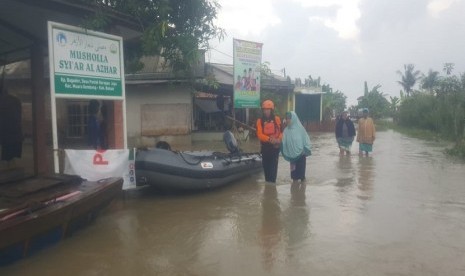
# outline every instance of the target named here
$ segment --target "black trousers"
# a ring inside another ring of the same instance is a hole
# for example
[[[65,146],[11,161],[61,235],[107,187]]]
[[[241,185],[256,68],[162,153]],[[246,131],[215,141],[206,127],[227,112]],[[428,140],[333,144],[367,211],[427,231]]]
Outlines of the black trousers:
[[[272,145],[268,143],[262,143],[261,148],[262,160],[263,170],[264,168],[265,181],[276,183],[278,164],[280,148],[276,148]]]
[[[305,179],[306,165],[306,157],[307,156],[303,155],[296,161],[291,163],[291,176],[292,180],[303,180]],[[294,170],[292,167],[294,167],[295,166]]]

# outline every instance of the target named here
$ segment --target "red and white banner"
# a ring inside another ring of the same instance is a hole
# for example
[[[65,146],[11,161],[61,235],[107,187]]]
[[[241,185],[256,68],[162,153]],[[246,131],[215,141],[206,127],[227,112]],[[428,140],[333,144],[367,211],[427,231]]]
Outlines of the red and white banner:
[[[122,177],[124,180],[123,189],[128,189],[136,186],[135,171],[134,150],[83,150],[77,150],[65,149],[65,164],[64,173],[67,174],[78,175],[81,177],[90,181],[98,181],[98,180],[110,177]]]

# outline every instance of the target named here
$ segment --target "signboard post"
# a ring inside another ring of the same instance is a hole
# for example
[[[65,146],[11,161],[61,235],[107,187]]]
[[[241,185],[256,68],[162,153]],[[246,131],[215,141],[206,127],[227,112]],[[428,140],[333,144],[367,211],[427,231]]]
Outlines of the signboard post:
[[[55,173],[59,173],[58,148],[56,104],[56,98],[89,99],[114,100],[122,100],[124,149],[127,149],[126,122],[125,85],[124,76],[123,41],[121,37],[88,30],[77,27],[49,21],[48,26],[49,59],[50,73],[51,105]]]
[[[234,108],[256,108],[260,107],[260,81],[261,77],[260,75],[262,51],[262,43],[253,42],[235,39],[233,39],[233,52],[234,72],[233,76],[234,78],[233,82],[234,92]]]

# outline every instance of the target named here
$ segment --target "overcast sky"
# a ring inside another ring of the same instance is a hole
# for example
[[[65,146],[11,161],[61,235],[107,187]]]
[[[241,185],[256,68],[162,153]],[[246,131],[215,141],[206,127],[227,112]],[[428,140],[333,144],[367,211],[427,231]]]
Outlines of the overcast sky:
[[[270,62],[272,71],[278,75],[283,67],[291,78],[321,77],[323,84],[330,84],[333,89],[342,91],[348,98],[348,104],[356,104],[356,98],[363,94],[365,80],[370,89],[380,83],[382,92],[389,96],[399,96],[400,86],[397,82],[400,78],[396,71],[403,70],[403,64],[414,63],[415,68],[426,74],[430,68],[443,74],[443,65],[447,62],[455,63],[454,74],[465,73],[465,0],[218,0],[221,7],[217,24],[226,30],[227,36],[222,42],[215,40],[211,42],[212,50],[207,53],[206,59],[210,62],[232,64],[232,39],[236,38],[264,43],[262,61]]]

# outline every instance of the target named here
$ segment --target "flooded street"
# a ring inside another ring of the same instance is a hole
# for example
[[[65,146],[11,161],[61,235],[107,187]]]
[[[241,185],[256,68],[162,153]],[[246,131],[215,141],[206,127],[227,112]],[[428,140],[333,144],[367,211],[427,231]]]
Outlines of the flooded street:
[[[447,158],[442,152],[444,145],[410,138],[392,131],[378,133],[373,157],[340,157],[333,133],[312,134],[313,154],[307,161],[307,186],[292,186],[289,174],[289,163],[280,159],[277,185],[266,184],[262,173],[221,189],[201,193],[178,195],[161,194],[145,189],[127,192],[103,211],[93,224],[60,243],[37,254],[0,270],[0,275],[465,275],[465,163]],[[353,153],[357,153],[358,143],[353,144]]]

